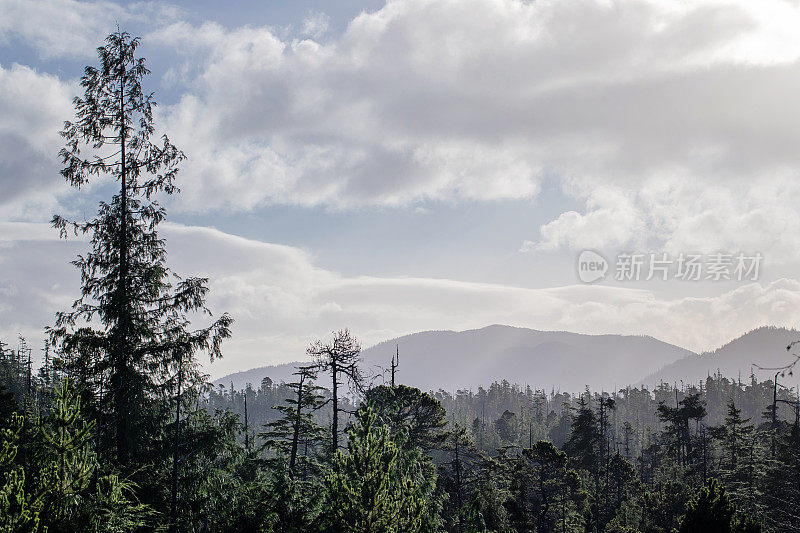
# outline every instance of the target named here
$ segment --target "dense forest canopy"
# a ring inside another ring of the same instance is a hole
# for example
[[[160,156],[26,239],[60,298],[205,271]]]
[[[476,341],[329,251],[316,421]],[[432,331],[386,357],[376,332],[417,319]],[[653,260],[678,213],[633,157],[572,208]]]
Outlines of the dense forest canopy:
[[[474,391],[424,391],[404,385],[398,359],[391,359],[391,380],[380,385],[363,367],[358,338],[346,329],[312,342],[292,382],[265,380],[242,388],[211,385],[198,366],[198,357],[220,358],[234,319],[225,314],[215,317],[206,306],[207,279],[179,277],[168,269],[166,244],[157,233],[166,214],[156,197],[178,193],[178,172],[185,155],[164,136],[154,142],[153,96],[141,86],[149,70],[136,53],[139,41],[118,29],[98,50],[99,66],[87,67],[80,83],[85,92],[74,100],[75,118],[64,124],[63,177],[77,188],[101,176],[115,181],[120,188],[91,220],[72,222],[55,215],[53,225],[65,238],[74,232],[88,236],[89,250],[74,261],[82,279],[74,306],[58,314],[50,330],[43,366],[34,370],[27,342],[0,344],[0,531],[233,531],[473,532],[482,531],[591,532],[800,531],[800,405],[796,391],[779,386],[776,379],[793,371],[792,358],[767,381],[713,375],[697,386],[624,387],[612,392],[533,390],[502,381]]]

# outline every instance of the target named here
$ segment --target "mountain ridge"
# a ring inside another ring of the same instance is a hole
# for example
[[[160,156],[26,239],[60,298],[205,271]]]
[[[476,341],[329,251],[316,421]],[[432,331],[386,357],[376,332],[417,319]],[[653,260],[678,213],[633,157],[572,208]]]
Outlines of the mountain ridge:
[[[378,374],[388,366],[397,346],[400,350],[399,376],[404,383],[426,390],[454,390],[489,385],[492,381],[506,379],[511,381],[522,380],[535,388],[554,387],[565,390],[581,390],[586,386],[609,389],[615,386],[635,382],[669,364],[693,353],[685,349],[659,340],[649,335],[587,334],[565,331],[546,331],[499,324],[493,324],[485,327],[460,331],[450,330],[428,330],[405,335],[378,343],[363,350],[364,366]],[[290,380],[297,362],[280,365],[270,365],[230,374],[213,382],[227,387],[232,380],[237,390],[248,382],[257,387],[266,375],[276,382]]]
[[[362,355],[365,367],[376,375],[377,383],[381,382],[381,373],[388,367],[397,345],[400,352],[399,378],[401,382],[427,390],[456,390],[490,386],[491,382],[504,380],[536,388],[580,392],[587,386],[597,390],[615,390],[618,386],[633,385],[655,386],[660,382],[696,383],[717,371],[731,378],[749,374],[751,365],[759,357],[764,367],[779,366],[790,360],[785,348],[790,341],[800,339],[800,331],[774,326],[757,327],[731,340],[714,350],[696,353],[647,335],[587,334],[564,331],[546,331],[499,324],[493,324],[485,327],[465,330],[428,330],[409,334],[380,342],[363,350]],[[274,382],[291,381],[298,362],[254,368],[230,374],[216,380],[213,384],[243,388],[248,382],[257,388],[265,376]],[[758,376],[761,380],[770,377],[762,372]]]
[[[674,361],[652,374],[647,376],[643,381],[650,383],[661,381],[670,383],[682,380],[695,382],[713,374],[718,373],[730,378],[753,375],[760,379],[772,378],[771,372],[759,370],[756,366],[767,367],[779,367],[789,363],[794,359],[786,349],[789,343],[795,340],[800,340],[800,330],[776,326],[759,326],[727,342],[718,348]]]

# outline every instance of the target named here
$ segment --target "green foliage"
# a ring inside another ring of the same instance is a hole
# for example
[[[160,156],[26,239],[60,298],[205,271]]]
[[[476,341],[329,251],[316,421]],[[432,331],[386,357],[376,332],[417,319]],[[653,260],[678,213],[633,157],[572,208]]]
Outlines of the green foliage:
[[[552,443],[545,441],[537,441],[531,448],[523,449],[521,455],[511,460],[511,470],[509,474],[513,499],[510,503],[512,524],[519,530],[552,531],[556,526],[574,522],[578,509],[576,504],[579,500],[580,482],[575,471],[568,470],[568,458],[565,452],[558,450]]]
[[[749,518],[739,515],[734,504],[726,493],[725,489],[714,480],[710,480],[687,504],[685,514],[681,520],[679,533],[693,533],[697,532],[720,533],[755,533],[761,530],[759,526]]]
[[[12,393],[4,385],[0,384],[0,428],[7,426],[10,422],[12,417],[18,410],[18,405]]]
[[[598,471],[601,440],[598,421],[594,411],[590,408],[587,400],[582,396],[578,402],[578,406],[572,420],[570,434],[564,447],[575,467],[582,469],[594,474]]]
[[[436,478],[435,468],[417,449],[404,449],[405,437],[403,431],[393,434],[389,427],[379,422],[376,414],[371,407],[359,411],[355,422],[349,431],[348,454],[337,453],[325,482],[326,496],[321,519],[324,527],[331,531],[374,532],[436,531],[438,525],[437,512],[439,507],[433,496]]]
[[[148,506],[138,501],[135,495],[137,487],[133,483],[120,478],[118,474],[110,474],[99,478],[93,504],[88,515],[88,526],[85,530],[97,533],[122,533],[136,531],[152,527],[157,521],[157,514]]]
[[[316,364],[298,369],[296,383],[276,384],[266,377],[258,390],[213,389],[197,365],[196,354],[205,350],[212,360],[221,356],[221,341],[230,335],[231,318],[225,315],[198,330],[189,321],[206,315],[207,279],[177,277],[167,266],[167,250],[156,229],[166,216],[155,196],[177,192],[175,181],[184,155],[164,136],[154,142],[153,96],[141,86],[149,71],[137,53],[139,40],[118,29],[98,50],[99,67],[87,67],[80,82],[84,93],[74,100],[76,118],[63,126],[62,176],[77,189],[100,177],[119,184],[119,192],[100,204],[94,219],[74,223],[55,215],[52,222],[65,238],[71,233],[89,236],[89,251],[73,261],[81,276],[80,294],[69,311],[58,313],[39,373],[32,372],[31,349],[22,338],[16,351],[0,341],[0,532],[228,531],[233,532],[457,532],[496,531],[660,533],[675,531],[751,533],[800,530],[800,405],[791,389],[780,390],[773,381],[744,383],[716,375],[682,388],[663,383],[652,390],[643,387],[579,394],[523,388],[504,381],[473,391],[427,393],[395,382],[396,359],[392,361],[392,386],[367,387],[360,366],[360,343],[347,329],[334,333],[331,342],[316,342],[306,350]],[[250,446],[250,431],[242,432],[241,415],[244,405],[250,405],[248,423],[265,427],[259,445]],[[329,374],[330,391],[316,384],[317,371]],[[769,426],[756,427],[749,421],[764,410]],[[354,414],[345,445],[339,426]],[[793,423],[777,405],[795,407]]]
[[[298,533],[313,530],[317,521],[321,500],[321,487],[314,481],[302,481],[291,478],[286,460],[277,462],[271,476],[271,482],[267,500],[268,508],[272,510],[271,521],[272,532],[280,533]]]
[[[36,532],[41,530],[40,523],[40,516],[43,506],[42,500],[31,496],[25,489],[26,481],[24,469],[20,466],[14,464],[18,449],[19,434],[23,426],[23,418],[19,415],[14,415],[10,422],[10,428],[0,428],[0,493],[0,531],[5,533],[28,532]]]
[[[42,441],[41,456],[44,497],[47,506],[46,523],[51,531],[74,529],[87,518],[83,514],[88,506],[90,480],[98,467],[95,458],[93,436],[94,423],[86,421],[83,417],[80,398],[67,378],[56,387],[53,409],[43,421],[40,427]]]
[[[389,426],[393,433],[405,431],[405,446],[429,450],[439,447],[445,440],[448,434],[443,430],[447,423],[446,418],[446,413],[440,402],[420,389],[403,385],[390,386],[382,385],[368,390],[365,394],[364,405],[369,404],[376,412],[381,421]]]

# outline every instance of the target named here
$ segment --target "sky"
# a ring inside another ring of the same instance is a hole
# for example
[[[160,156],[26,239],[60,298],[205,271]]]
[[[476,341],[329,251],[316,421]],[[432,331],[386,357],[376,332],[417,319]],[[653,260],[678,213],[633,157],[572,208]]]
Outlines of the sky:
[[[59,175],[60,126],[75,115],[72,104],[84,66],[97,64],[96,48],[117,25],[139,37],[151,74],[143,84],[157,99],[156,126],[187,154],[178,178],[181,195],[160,199],[170,215],[162,228],[172,268],[181,275],[209,277],[211,311],[231,313],[236,322],[223,359],[205,367],[212,377],[257,366],[300,360],[308,343],[348,326],[365,346],[418,330],[475,328],[497,323],[547,330],[650,335],[695,351],[710,350],[760,325],[797,326],[800,321],[800,104],[800,3],[783,0],[569,0],[240,1],[128,2],[57,0],[0,0],[0,339],[13,345],[21,333],[38,349],[56,311],[67,309],[78,295],[79,277],[69,262],[88,247],[86,241],[61,239],[47,223],[54,213],[85,220],[114,188],[103,178],[76,192]],[[581,280],[579,256],[588,249],[606,261],[605,276],[590,283]],[[698,280],[680,278],[679,269],[691,255],[703,268]],[[653,259],[666,259],[668,274],[648,276]],[[737,277],[737,260],[759,268]],[[639,276],[624,266],[642,263]]]

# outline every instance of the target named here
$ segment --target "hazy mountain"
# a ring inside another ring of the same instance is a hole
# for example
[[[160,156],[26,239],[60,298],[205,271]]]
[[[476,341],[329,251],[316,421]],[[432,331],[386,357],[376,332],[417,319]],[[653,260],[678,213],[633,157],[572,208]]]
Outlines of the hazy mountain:
[[[470,388],[487,385],[503,379],[536,388],[555,389],[578,392],[588,385],[595,389],[608,389],[633,383],[676,361],[695,355],[690,351],[647,336],[589,335],[565,332],[551,332],[497,325],[460,332],[448,331],[431,331],[416,333],[381,343],[362,351],[365,365],[379,375],[382,368],[388,368],[397,345],[401,356],[397,381],[427,390]],[[266,375],[276,382],[290,379],[296,363],[254,369],[229,375],[215,381],[228,386],[232,380],[237,389],[251,382],[256,388]]]
[[[774,371],[760,371],[754,365],[765,367],[780,367],[792,362],[795,358],[786,348],[793,341],[800,340],[800,334],[797,330],[773,327],[760,327],[738,338],[711,352],[690,355],[668,365],[643,380],[645,384],[652,384],[661,381],[671,383],[683,381],[687,383],[704,379],[709,375],[719,371],[722,375],[732,378],[741,378],[748,381],[752,370],[760,380],[774,377]],[[797,383],[797,376],[787,376],[780,382]],[[792,351],[800,354],[800,349]]]

